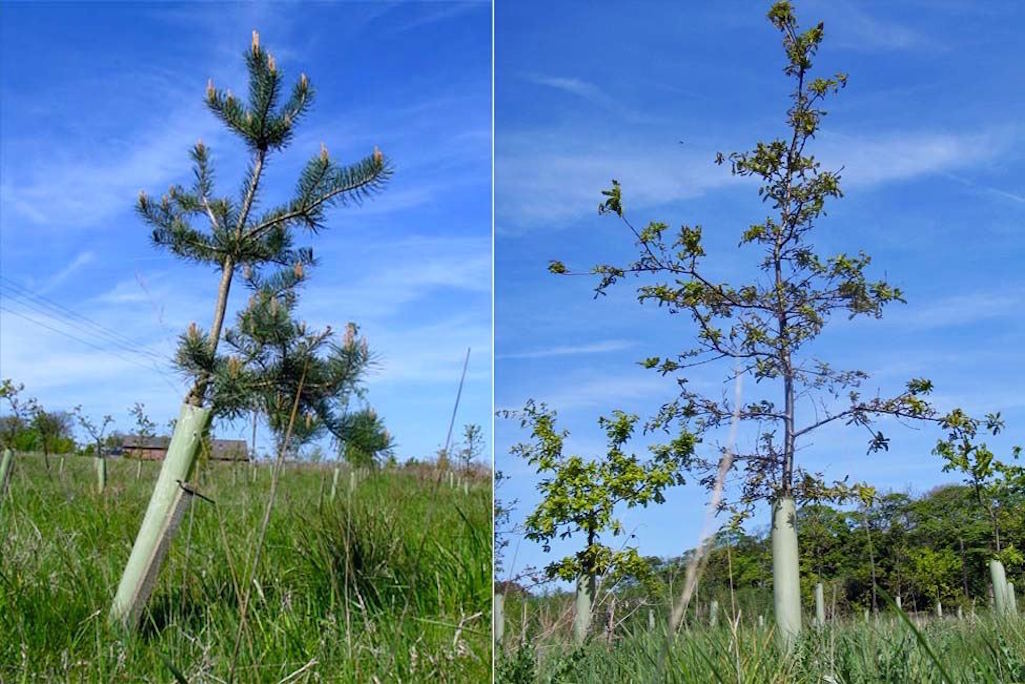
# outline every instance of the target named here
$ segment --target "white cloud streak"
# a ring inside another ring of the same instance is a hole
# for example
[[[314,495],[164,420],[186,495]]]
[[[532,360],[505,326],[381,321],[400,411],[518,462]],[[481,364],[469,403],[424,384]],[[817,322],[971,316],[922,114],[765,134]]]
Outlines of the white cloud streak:
[[[565,356],[573,356],[604,353],[623,350],[632,347],[635,343],[625,340],[607,340],[588,344],[572,345],[562,345],[539,349],[519,352],[505,353],[496,355],[495,359],[532,359]]]

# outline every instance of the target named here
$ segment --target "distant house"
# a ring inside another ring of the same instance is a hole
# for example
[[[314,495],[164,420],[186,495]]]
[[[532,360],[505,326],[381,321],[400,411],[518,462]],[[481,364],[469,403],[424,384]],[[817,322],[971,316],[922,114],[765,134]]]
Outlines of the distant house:
[[[125,436],[121,445],[125,458],[135,458],[143,460],[163,460],[166,455],[170,441],[170,437],[164,436],[141,438],[137,436]],[[241,440],[212,439],[210,459],[217,461],[249,461],[249,455],[246,442]]]
[[[248,461],[249,459],[247,444],[244,440],[234,440],[214,439],[212,442],[212,451],[210,458],[217,461]]]
[[[155,437],[141,438],[137,436],[125,436],[122,442],[123,456],[126,458],[133,458],[145,460],[161,460],[165,457],[170,440],[170,437]]]

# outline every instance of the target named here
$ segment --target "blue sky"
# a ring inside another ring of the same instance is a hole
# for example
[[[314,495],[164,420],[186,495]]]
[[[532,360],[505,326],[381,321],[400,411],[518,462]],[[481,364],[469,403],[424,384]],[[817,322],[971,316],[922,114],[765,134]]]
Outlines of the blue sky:
[[[305,71],[317,92],[315,103],[289,148],[269,161],[263,206],[288,197],[302,165],[325,144],[338,161],[355,161],[380,146],[397,170],[386,190],[360,207],[336,208],[328,213],[328,230],[308,240],[321,264],[310,275],[299,311],[315,327],[357,321],[382,363],[368,382],[369,398],[397,439],[399,458],[432,456],[444,441],[466,349],[473,348],[456,427],[472,422],[486,426],[490,450],[491,400],[491,199],[490,4],[425,2],[396,4],[10,4],[0,20],[2,160],[0,164],[0,376],[14,378],[49,408],[66,409],[80,403],[92,415],[113,414],[120,429],[130,429],[129,406],[141,400],[159,425],[176,415],[186,385],[167,366],[177,336],[192,321],[209,328],[218,276],[209,270],[180,262],[150,246],[147,229],[132,211],[140,189],[158,197],[171,183],[191,184],[190,147],[201,137],[211,150],[220,193],[233,194],[240,185],[245,150],[204,108],[206,80],[244,94],[247,85],[242,57],[255,28],[290,82]],[[220,426],[219,437],[248,435],[242,426]],[[245,302],[246,291],[235,286],[230,310]]]
[[[566,449],[584,455],[604,452],[596,418],[618,408],[647,417],[673,396],[674,382],[635,364],[642,358],[682,351],[694,337],[689,320],[639,305],[629,282],[595,301],[592,279],[548,275],[549,258],[579,269],[631,259],[634,243],[617,220],[596,215],[601,192],[613,177],[622,182],[625,208],[634,223],[702,224],[711,268],[724,281],[752,273],[756,255],[736,248],[742,229],[766,216],[752,183],[735,179],[712,162],[716,153],[744,150],[783,131],[788,88],[778,34],[765,19],[768,2],[563,4],[507,1],[496,5],[495,223],[496,227],[496,408],[515,409],[529,397],[549,403],[572,434]],[[1004,456],[1012,443],[1025,443],[1025,366],[1021,363],[1025,324],[1020,314],[1025,295],[1025,162],[1025,60],[1017,47],[1025,13],[1020,3],[943,1],[859,2],[796,2],[803,27],[825,21],[825,41],[816,64],[824,75],[847,71],[850,85],[827,105],[829,113],[812,152],[830,169],[841,168],[845,198],[831,204],[813,236],[820,253],[867,251],[874,259],[870,272],[904,289],[908,303],[889,307],[882,320],[835,318],[813,350],[837,366],[871,372],[864,393],[896,394],[911,377],[926,376],[936,384],[933,398],[940,410],[960,406],[973,413],[1002,410],[1009,431],[990,443]],[[799,445],[798,463],[829,478],[853,477],[886,489],[922,491],[954,479],[930,453],[939,432],[881,423],[892,442],[888,452],[866,456],[867,433],[829,427]],[[694,483],[669,491],[666,505],[624,512],[623,521],[644,554],[676,555],[697,543],[707,495]],[[511,444],[528,437],[512,420],[496,423],[496,467],[512,478],[498,491],[501,499],[517,499],[516,523],[537,503],[537,476],[507,454]],[[550,557],[526,540],[512,538],[505,566],[514,573],[579,549],[580,541],[556,542]],[[735,390],[723,382],[730,368],[720,365],[694,372],[690,386],[717,395]],[[769,517],[763,504],[750,525],[764,530]],[[797,410],[809,419],[813,406],[802,401]],[[757,396],[749,382],[744,397]]]

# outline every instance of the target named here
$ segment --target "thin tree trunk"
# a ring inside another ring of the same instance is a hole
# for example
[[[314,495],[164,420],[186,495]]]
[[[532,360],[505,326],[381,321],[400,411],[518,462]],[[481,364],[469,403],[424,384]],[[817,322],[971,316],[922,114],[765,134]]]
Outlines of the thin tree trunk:
[[[874,556],[874,549],[872,541],[871,530],[867,513],[863,513],[868,544],[872,583],[872,611],[874,615],[878,612],[877,597],[877,583],[876,566]]]
[[[964,545],[963,536],[959,536],[960,555],[962,560],[962,572],[963,590],[966,601],[969,597],[968,579],[967,570],[967,565]]]

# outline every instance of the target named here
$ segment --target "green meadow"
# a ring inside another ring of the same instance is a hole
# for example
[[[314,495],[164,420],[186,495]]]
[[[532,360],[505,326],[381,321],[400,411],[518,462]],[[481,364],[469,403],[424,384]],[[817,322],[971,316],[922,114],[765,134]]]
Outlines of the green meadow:
[[[271,466],[203,462],[194,478],[198,493],[185,514],[137,634],[127,634],[107,621],[110,605],[161,464],[121,459],[108,459],[108,485],[100,495],[92,458],[68,456],[62,474],[55,456],[48,472],[41,456],[18,454],[7,492],[0,507],[0,681],[281,682],[330,681],[384,682],[413,681],[450,682],[491,680],[491,486],[489,473],[479,471],[450,486],[448,473],[423,464],[361,473],[352,490],[344,468],[332,501],[332,466],[284,465],[258,569],[250,579],[249,572],[271,485]],[[240,630],[241,607],[248,590],[247,617]]]

